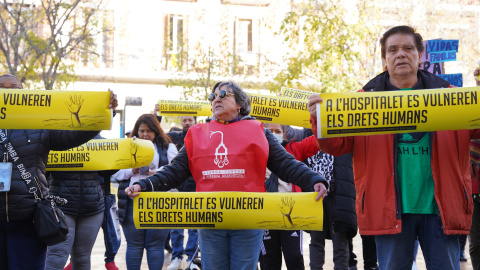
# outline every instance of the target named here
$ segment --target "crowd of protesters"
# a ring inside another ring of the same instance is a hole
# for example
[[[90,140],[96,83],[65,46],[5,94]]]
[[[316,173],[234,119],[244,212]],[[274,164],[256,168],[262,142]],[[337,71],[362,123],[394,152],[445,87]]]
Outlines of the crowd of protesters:
[[[0,269],[91,269],[90,257],[99,229],[105,226],[105,213],[111,208],[103,182],[112,175],[119,182],[118,195],[119,221],[126,240],[125,264],[129,270],[140,269],[145,250],[149,269],[162,269],[164,265],[164,249],[171,242],[172,255],[167,269],[210,269],[280,270],[284,261],[288,270],[305,270],[302,245],[304,232],[310,234],[309,269],[325,269],[325,239],[332,239],[334,269],[357,270],[356,256],[353,252],[352,239],[359,233],[362,237],[364,269],[407,270],[416,268],[415,257],[420,245],[427,269],[460,269],[460,261],[467,261],[464,251],[467,234],[469,238],[469,252],[473,269],[480,270],[480,129],[452,130],[317,139],[317,103],[323,103],[322,94],[311,94],[308,105],[311,129],[300,130],[273,123],[263,124],[250,116],[251,100],[239,84],[229,81],[220,81],[212,87],[208,99],[211,104],[212,115],[202,124],[194,116],[182,116],[180,131],[164,132],[160,125],[161,117],[157,116],[158,107],[150,114],[140,115],[128,137],[149,140],[154,144],[154,155],[150,166],[102,172],[62,172],[46,173],[47,154],[51,150],[66,150],[84,143],[98,135],[99,131],[2,130],[0,146],[3,162],[13,162],[5,145],[11,142],[26,169],[33,174],[43,196],[52,195],[66,198],[68,203],[60,207],[66,215],[69,231],[66,241],[48,247],[37,237],[33,223],[35,199],[28,189],[17,166],[13,166],[10,192],[0,192]],[[140,192],[202,192],[219,191],[260,192],[317,192],[316,201],[322,199],[324,215],[323,231],[279,230],[246,230],[188,229],[188,239],[184,248],[185,229],[135,229],[133,214],[133,200]],[[385,32],[380,40],[381,55],[385,65],[383,72],[366,83],[359,92],[410,91],[453,87],[450,83],[420,68],[424,49],[422,36],[409,26],[396,26]],[[245,176],[232,175],[221,178],[207,178],[205,172],[214,172],[221,164],[245,170]],[[23,89],[21,82],[13,75],[2,75],[0,79],[0,88]],[[106,270],[117,270],[114,259],[118,249],[106,244]],[[117,104],[116,95],[111,91],[109,108],[115,110]],[[478,87],[480,71],[477,67],[473,73]],[[216,151],[221,145],[229,151],[221,154]],[[421,153],[408,150],[421,146]],[[219,140],[208,140],[214,135]]]

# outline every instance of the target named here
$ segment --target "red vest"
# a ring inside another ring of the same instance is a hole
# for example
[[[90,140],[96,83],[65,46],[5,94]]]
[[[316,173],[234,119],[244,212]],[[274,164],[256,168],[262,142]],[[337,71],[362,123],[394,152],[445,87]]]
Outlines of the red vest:
[[[232,191],[255,192],[265,192],[265,184],[264,186],[266,167],[268,158],[269,148],[262,124],[255,120],[244,120],[226,125],[213,121],[207,123],[191,126],[185,138],[185,145],[189,160],[189,167],[196,184],[196,191]]]

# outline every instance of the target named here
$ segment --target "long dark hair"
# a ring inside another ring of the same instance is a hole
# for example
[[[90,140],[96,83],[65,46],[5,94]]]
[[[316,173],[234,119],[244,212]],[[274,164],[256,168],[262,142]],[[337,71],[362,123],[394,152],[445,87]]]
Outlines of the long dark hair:
[[[171,144],[172,142],[169,136],[165,134],[165,133],[161,127],[160,124],[157,119],[153,114],[142,114],[137,120],[135,124],[134,128],[130,134],[129,137],[133,137],[134,136],[138,138],[139,137],[138,132],[138,130],[141,124],[146,124],[155,134],[155,144],[164,146],[162,147],[164,148],[168,148],[170,142]]]

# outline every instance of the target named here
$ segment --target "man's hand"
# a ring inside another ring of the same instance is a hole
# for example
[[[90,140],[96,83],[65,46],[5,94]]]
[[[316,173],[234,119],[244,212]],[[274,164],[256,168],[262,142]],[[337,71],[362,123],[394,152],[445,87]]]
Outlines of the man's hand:
[[[316,109],[316,103],[319,103],[323,101],[319,94],[312,94],[309,98],[308,105],[308,109],[311,115],[311,116],[315,117],[317,116]]]
[[[108,90],[110,93],[110,100],[109,107],[107,108],[114,110],[115,110],[118,105],[117,95],[115,94],[114,93],[112,90],[108,89]]]
[[[125,191],[126,194],[133,199],[134,198],[138,196],[141,191],[141,186],[137,184],[135,184],[131,186],[126,188]]]
[[[319,182],[314,185],[314,191],[317,192],[318,192],[318,196],[316,197],[316,201],[320,200],[321,197],[322,199],[327,195],[327,191],[325,185],[323,183]]]

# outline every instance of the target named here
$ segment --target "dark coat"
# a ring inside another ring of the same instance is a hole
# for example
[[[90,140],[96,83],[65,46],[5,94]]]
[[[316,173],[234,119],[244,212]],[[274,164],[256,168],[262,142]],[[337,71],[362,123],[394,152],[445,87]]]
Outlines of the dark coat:
[[[187,131],[183,130],[180,132],[170,132],[166,134],[172,139],[172,142],[176,145],[178,152],[184,145],[184,140],[187,133]],[[188,179],[179,186],[177,187],[178,191],[183,192],[192,192],[196,191],[196,185],[195,181],[193,177],[189,177]]]
[[[103,177],[96,172],[75,171],[75,172],[51,172],[50,194],[64,198],[68,200],[67,204],[59,206],[64,213],[67,214],[79,216],[86,215],[93,215],[101,212],[105,210],[104,194],[100,182]]]
[[[335,156],[333,166],[333,176],[330,185],[330,192],[324,201],[324,230],[327,234],[332,232],[332,230],[336,232],[345,232],[347,236],[353,238],[357,233],[357,218],[355,208],[355,202],[356,192],[354,183],[354,179],[352,159],[352,154],[351,153],[336,157]]]
[[[51,130],[40,130],[7,130],[7,136],[12,144],[14,149],[20,158],[18,162],[22,163],[31,174],[33,179],[37,180],[43,195],[48,195],[48,186],[45,175],[48,154],[50,150],[63,151],[84,143],[91,139],[98,134],[98,131],[73,131]],[[35,200],[33,194],[29,193],[25,181],[21,178],[19,169],[14,165],[13,168],[11,188],[9,192],[0,192],[0,221],[20,222],[33,221],[33,215],[35,208]],[[0,156],[3,157],[5,150],[3,144],[0,144]]]
[[[110,184],[109,177],[118,170],[108,170],[104,171],[66,171],[50,172],[50,186],[49,191],[51,195],[55,195],[68,200],[67,205],[58,205],[65,214],[80,216],[85,215],[93,215],[105,210],[105,194],[102,187],[104,184],[104,179],[107,179],[108,193],[110,192],[109,187]],[[99,134],[92,139],[104,139]]]

